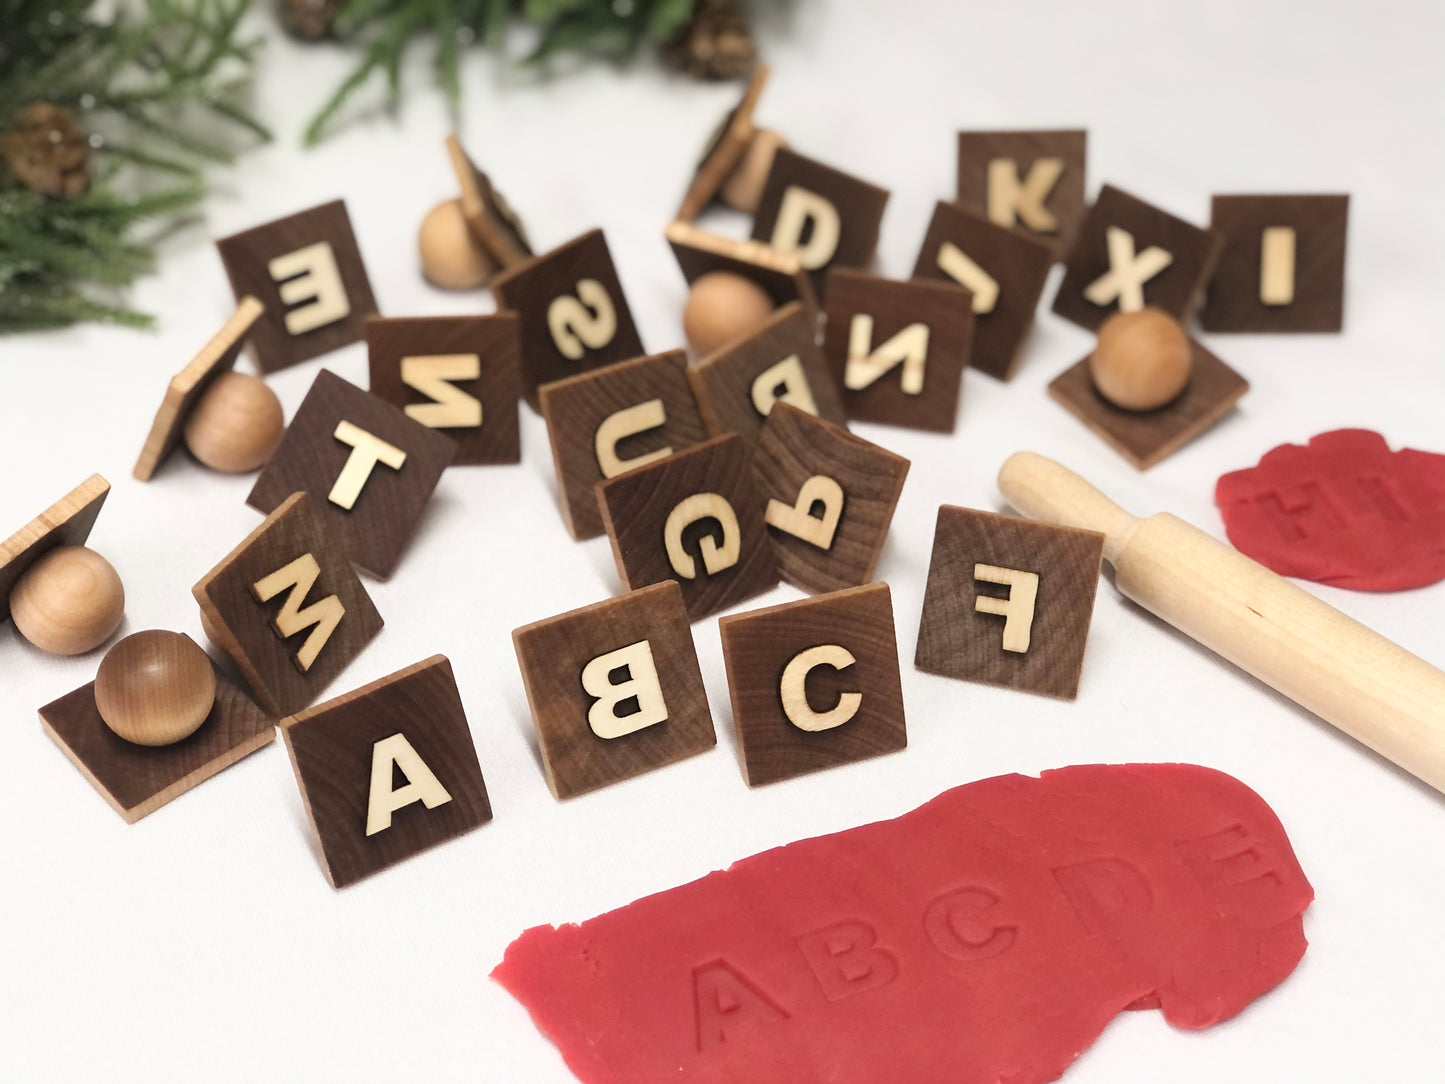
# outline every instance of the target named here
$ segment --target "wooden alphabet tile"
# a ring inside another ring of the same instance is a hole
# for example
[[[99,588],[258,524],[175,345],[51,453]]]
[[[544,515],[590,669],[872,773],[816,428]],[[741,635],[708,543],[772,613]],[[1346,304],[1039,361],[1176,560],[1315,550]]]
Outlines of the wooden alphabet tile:
[[[1183,322],[1199,302],[1215,266],[1222,240],[1218,234],[1187,222],[1110,185],[1104,185],[1085,218],[1077,240],[1067,260],[1064,278],[1054,302],[1053,312],[1093,331],[1112,313],[1137,311],[1147,305],[1160,309]]]
[[[252,488],[246,503],[268,514],[296,491],[311,494],[316,512],[356,566],[381,579],[390,577],[440,477],[458,451],[455,440],[407,416],[401,408],[358,388],[327,370],[321,370],[290,424],[282,441]]]
[[[490,821],[492,812],[468,722],[449,660],[439,654],[353,691],[283,719],[280,725],[313,832],[321,848],[325,874],[334,888],[343,887]]]
[[[193,588],[206,634],[237,666],[258,702],[275,718],[306,707],[382,628],[383,621],[357,576],[340,541],[329,534],[312,498],[295,492]]]
[[[74,765],[128,824],[135,822],[275,739],[275,721],[258,707],[215,664],[215,700],[210,713],[195,732],[177,743],[161,746],[142,746],[118,737],[102,719],[94,697],[94,681],[39,709],[41,726]]]
[[[573,539],[581,540],[600,536],[605,532],[595,487],[602,481],[702,442],[708,435],[686,375],[686,355],[682,350],[621,362],[539,387],[540,407],[548,429],[563,519]]]
[[[925,280],[896,281],[853,271],[831,271],[827,293],[824,355],[840,388],[848,418],[948,433],[955,429],[964,369],[970,358],[975,322],[970,292],[954,283]]]
[[[735,431],[750,444],[755,441],[771,408],[778,402],[785,402],[844,426],[847,417],[836,381],[817,342],[816,319],[804,305],[794,302],[778,310],[756,333],[703,359],[687,373],[704,420],[713,436]]]
[[[761,242],[737,240],[713,234],[688,222],[675,221],[666,227],[665,236],[689,285],[704,275],[718,270],[740,275],[758,284],[778,307],[798,300],[816,323],[818,305],[810,276],[803,269],[796,252],[781,252]]]
[[[109,483],[100,474],[94,474],[0,544],[0,623],[8,619],[10,594],[15,584],[28,568],[52,549],[64,546],[83,546],[87,540],[110,489]]]
[[[937,204],[913,272],[914,277],[955,282],[969,290],[976,325],[968,364],[1001,380],[1010,380],[1017,368],[1020,351],[1034,320],[1038,302],[1052,263],[1052,252],[1046,244],[992,222],[978,213],[941,202]]]
[[[514,630],[513,641],[539,743],[547,785],[558,800],[573,797],[707,751],[717,742],[681,590],[676,582],[664,582]]]
[[[733,721],[748,785],[758,786],[900,750],[908,745],[890,588],[885,583],[875,583],[719,619],[719,629],[733,712]]]
[[[511,267],[523,262],[534,254],[522,223],[501,193],[494,188],[487,174],[478,169],[466,153],[455,135],[449,135],[446,140],[447,151],[459,186],[459,201],[463,215],[473,236],[499,267]]]
[[[1201,327],[1210,332],[1337,332],[1342,330],[1349,195],[1214,195],[1212,202],[1211,228],[1224,237],[1223,247],[1200,314]]]
[[[1196,341],[1191,338],[1192,369],[1188,385],[1178,398],[1161,408],[1141,412],[1122,409],[1109,402],[1097,391],[1090,373],[1088,356],[1050,382],[1049,394],[1134,465],[1143,471],[1173,454],[1226,416],[1249,388],[1247,380]]]
[[[686,449],[603,482],[597,489],[604,523],[624,589],[634,590],[667,580],[678,580],[689,617],[694,620],[768,590],[779,582],[778,570],[763,518],[764,507],[754,484],[747,445],[734,433]]]
[[[882,218],[890,192],[783,147],[777,152],[757,209],[751,236],[783,252],[795,252],[804,270],[811,274],[815,291],[820,293],[829,267],[865,268],[871,263],[877,246]]]
[[[958,204],[984,212],[990,221],[1050,245],[1055,260],[1066,259],[1086,210],[1087,131],[1081,130],[1043,130],[1035,131],[981,131],[958,133]]]
[[[944,505],[939,510],[915,659],[916,667],[931,673],[1071,699],[1076,696],[1103,552],[1104,534],[976,510]]]
[[[645,353],[602,230],[593,230],[556,249],[511,267],[492,279],[491,286],[501,309],[513,311],[518,316],[522,351],[523,396],[534,409],[537,405],[536,389],[539,385]]]
[[[251,327],[250,346],[262,373],[274,372],[339,348],[362,338],[365,319],[377,311],[369,280],[344,202],[338,200],[217,240],[216,244],[238,302],[251,295],[264,305],[264,315]]]
[[[752,118],[769,74],[769,68],[759,64],[754,70],[738,104],[724,116],[709,140],[699,160],[697,168],[675,216],[680,222],[691,222],[710,204],[744,156],[755,130]]]
[[[753,452],[752,464],[765,509],[764,516],[782,577],[808,592],[829,592],[872,581],[910,465],[908,460],[788,404],[782,402],[772,409]]]
[[[366,323],[371,393],[402,409],[406,416],[453,439],[458,445],[453,465],[506,464],[520,462],[518,406],[521,385],[519,332],[515,315],[504,313],[490,316],[451,316],[408,318],[372,318]]]

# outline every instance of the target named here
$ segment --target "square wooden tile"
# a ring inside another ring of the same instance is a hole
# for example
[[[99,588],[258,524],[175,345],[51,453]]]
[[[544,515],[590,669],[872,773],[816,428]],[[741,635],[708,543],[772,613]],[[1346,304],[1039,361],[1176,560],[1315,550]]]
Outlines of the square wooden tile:
[[[311,494],[316,512],[356,566],[384,580],[392,574],[442,474],[457,453],[457,444],[451,438],[408,417],[401,408],[361,389],[326,370],[321,370],[287,429],[281,443],[251,489],[246,503],[268,514],[296,491]]]
[[[1135,311],[1146,306],[1156,307],[1183,321],[1196,309],[1215,266],[1222,240],[1218,234],[1190,223],[1110,185],[1104,185],[1085,218],[1077,240],[1067,260],[1065,274],[1052,308],[1055,313],[1093,331],[1110,315],[1118,311]]]
[[[752,118],[769,74],[769,68],[759,64],[754,69],[739,101],[721,120],[707,142],[675,217],[679,221],[688,222],[697,217],[711,203],[743,157],[755,131]]]
[[[704,358],[687,373],[704,420],[713,436],[734,432],[750,444],[755,442],[774,403],[781,400],[843,426],[847,418],[838,386],[818,344],[816,318],[802,303],[791,303],[778,310],[757,332]]]
[[[514,311],[518,317],[522,352],[523,395],[530,406],[537,407],[537,386],[645,353],[602,230],[593,230],[549,252],[508,268],[490,282],[500,309]]]
[[[449,135],[446,140],[447,151],[459,185],[459,202],[469,229],[478,242],[499,267],[512,267],[533,256],[531,245],[521,221],[501,193],[496,190],[487,174],[480,170],[466,153],[455,135]]]
[[[888,584],[876,583],[719,619],[719,628],[733,712],[733,722],[749,786],[758,786],[904,749],[907,739],[891,595]]]
[[[958,204],[981,211],[993,222],[1049,244],[1055,260],[1066,260],[1086,211],[1087,132],[1083,130],[1030,130],[1021,131],[974,131],[958,133]]]
[[[729,238],[710,233],[688,222],[677,221],[666,226],[665,235],[688,284],[711,272],[725,271],[740,275],[758,284],[779,307],[798,300],[816,323],[818,306],[810,276],[803,269],[796,252],[781,252],[762,242]]]
[[[1049,394],[1140,470],[1148,469],[1202,434],[1228,414],[1249,388],[1248,381],[1196,341],[1190,340],[1193,368],[1185,391],[1173,402],[1152,411],[1138,412],[1121,409],[1103,398],[1092,383],[1087,356],[1054,379],[1049,386]]]
[[[556,798],[564,799],[642,774],[711,749],[716,737],[680,587],[674,582],[664,582],[514,630],[513,641],[539,743],[547,784]]]
[[[686,354],[678,350],[623,362],[540,386],[540,410],[547,424],[563,519],[572,537],[581,541],[605,533],[595,487],[607,478],[702,442],[708,435],[686,375]]]
[[[41,726],[66,756],[127,823],[134,823],[275,739],[275,723],[214,665],[216,694],[211,712],[195,733],[172,745],[150,747],[134,744],[116,735],[104,722],[95,704],[94,681],[39,709]]]
[[[955,429],[963,377],[970,356],[975,324],[969,292],[951,282],[892,280],[852,271],[832,271],[827,293],[824,355],[841,391],[848,418],[948,433]]]
[[[778,570],[763,518],[763,504],[755,486],[747,445],[734,433],[686,449],[601,483],[598,492],[604,522],[623,587],[630,591],[667,580],[678,580],[689,616],[694,620],[768,590],[778,582]]]
[[[307,706],[380,630],[384,623],[358,578],[341,543],[329,534],[310,496],[294,493],[193,588],[207,636],[232,659],[247,681],[256,700],[275,718]]]
[[[273,372],[337,349],[362,338],[365,319],[377,311],[367,273],[344,202],[339,199],[218,240],[216,244],[238,302],[251,295],[264,304],[264,314],[251,329],[250,344],[255,361],[264,374]]]
[[[81,546],[86,542],[110,489],[109,483],[100,474],[95,473],[0,544],[0,623],[9,618],[9,598],[14,585],[33,564],[52,549],[64,546]]]
[[[1053,260],[1050,248],[1042,242],[993,223],[978,213],[940,202],[936,206],[913,271],[914,277],[954,282],[970,291],[975,323],[969,365],[1001,380],[1009,380],[1016,370],[1022,345],[1033,325],[1036,309]]]
[[[910,465],[907,459],[782,402],[771,411],[751,458],[781,576],[806,591],[827,592],[865,584],[872,581]]]
[[[783,252],[796,252],[804,269],[811,275],[815,291],[821,295],[826,273],[830,267],[864,268],[870,265],[877,246],[882,218],[890,193],[884,189],[781,146],[777,152],[758,205],[751,236]]]
[[[408,417],[453,439],[458,446],[452,465],[506,464],[520,462],[518,406],[521,385],[519,332],[516,317],[510,313],[487,316],[447,316],[412,318],[372,318],[366,325],[371,393],[401,408]]]
[[[1224,237],[1223,247],[1200,314],[1201,327],[1210,332],[1337,332],[1342,330],[1349,195],[1214,195],[1210,228]]]
[[[367,685],[282,720],[281,729],[313,831],[320,846],[326,875],[333,887],[340,888],[489,822],[492,812],[468,722],[449,660],[438,654]]]
[[[935,674],[1020,689],[1066,699],[1076,698],[1102,558],[1104,534],[971,509],[944,505],[939,509],[915,658],[916,667]]]

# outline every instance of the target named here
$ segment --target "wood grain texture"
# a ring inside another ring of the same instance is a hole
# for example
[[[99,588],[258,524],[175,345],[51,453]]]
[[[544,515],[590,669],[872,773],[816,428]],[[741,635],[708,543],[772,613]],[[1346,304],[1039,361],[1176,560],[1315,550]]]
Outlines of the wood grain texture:
[[[514,630],[513,642],[539,743],[547,784],[556,798],[564,799],[642,774],[711,749],[717,741],[680,587],[675,582],[664,582]],[[588,715],[596,700],[582,685],[581,672],[595,658],[643,641],[648,642],[666,712],[666,720],[614,738],[599,738],[589,723]]]
[[[9,596],[17,580],[38,560],[52,549],[62,546],[83,546],[89,537],[95,521],[110,490],[109,483],[98,473],[88,478],[0,544],[0,623],[9,618]]]
[[[782,578],[809,592],[828,592],[865,584],[873,578],[910,465],[908,460],[826,421],[781,402],[772,410],[751,456],[755,477],[766,510],[773,500],[791,508],[798,505],[805,485],[817,475],[836,481],[843,493],[842,509],[826,548],[772,524],[767,527]]]
[[[767,293],[777,308],[796,301],[800,302],[816,324],[818,305],[811,278],[802,268],[795,253],[780,252],[761,242],[737,240],[710,233],[688,222],[675,221],[666,227],[665,235],[689,286],[703,275],[716,271],[729,271],[754,281]]]
[[[848,418],[940,432],[954,432],[962,388],[962,374],[969,361],[975,326],[969,291],[950,282],[890,280],[854,271],[838,270],[830,273],[826,309],[824,355],[839,387]],[[847,380],[852,322],[861,314],[872,318],[872,345],[875,349],[914,324],[928,328],[928,340],[921,388],[916,394],[903,390],[903,365],[896,366],[861,390],[848,390]]]
[[[336,200],[218,240],[217,247],[237,301],[249,296],[260,300],[265,314],[252,326],[249,339],[252,355],[262,373],[270,373],[338,349],[362,338],[365,318],[378,310],[344,201]],[[306,301],[288,304],[281,299],[281,284],[273,279],[269,269],[270,261],[323,241],[330,245],[350,309],[343,318],[295,336],[286,329],[287,313],[305,307]]]
[[[193,588],[208,636],[237,665],[259,703],[275,718],[306,707],[382,628],[383,621],[351,565],[342,543],[329,533],[311,498],[304,493],[294,493]],[[284,639],[273,623],[290,596],[285,593],[264,603],[258,601],[251,585],[309,553],[319,565],[319,575],[304,599],[296,599],[303,608],[335,594],[346,611],[310,669],[301,670],[294,656],[309,635],[309,629]]]
[[[1071,249],[1086,210],[1087,130],[1025,130],[1017,131],[967,131],[958,134],[957,203],[988,215],[991,195],[990,168],[993,161],[1012,161],[1018,181],[1025,184],[1039,159],[1059,159],[1064,168],[1038,204],[1053,221],[1050,229],[1036,230],[1016,215],[999,214],[995,221],[1050,246],[1054,260],[1064,261]],[[997,193],[993,198],[1005,207],[1011,203],[1006,193]]]
[[[754,484],[747,446],[736,434],[728,434],[627,472],[599,485],[598,492],[604,524],[624,589],[634,590],[666,580],[678,580],[689,617],[694,620],[768,590],[778,582],[778,570],[763,518],[763,505]],[[687,520],[685,501],[704,495],[720,497],[735,520],[735,527],[710,514],[685,525],[677,544],[683,559],[694,565],[692,578],[679,574],[667,550],[668,524]],[[736,560],[707,572],[709,550],[736,547]]]
[[[525,228],[508,202],[493,185],[488,175],[479,169],[466,153],[455,135],[448,135],[445,144],[459,187],[459,202],[468,227],[478,242],[499,267],[510,267],[526,261],[533,253]]]
[[[92,682],[39,709],[40,725],[73,764],[127,823],[134,823],[249,754],[269,744],[275,737],[274,721],[212,663],[215,673],[215,701],[203,724],[188,737],[172,745],[153,747],[137,745],[118,737],[105,723],[96,706]]]
[[[709,139],[675,216],[679,221],[688,222],[694,219],[716,198],[719,191],[741,160],[754,134],[753,115],[769,74],[768,66],[758,65],[753,71],[738,103],[725,115]]]
[[[236,311],[209,342],[169,383],[132,473],[137,480],[150,481],[159,466],[181,442],[186,421],[191,411],[216,377],[233,368],[251,329],[263,314],[264,307],[255,297],[245,296],[240,299]]]
[[[891,594],[888,584],[875,583],[719,619],[719,628],[733,714],[733,724],[749,786],[758,786],[904,749],[907,739]],[[851,706],[844,698],[859,697],[850,718],[821,731],[803,729],[790,718],[784,699],[789,663],[801,653],[821,645],[837,645],[855,660],[841,669],[827,663],[808,668],[802,686],[808,710],[823,713]]]
[[[407,417],[400,408],[345,381],[328,370],[321,370],[290,424],[282,442],[252,488],[246,502],[266,515],[297,491],[311,495],[315,514],[324,522],[326,531],[340,542],[350,560],[369,574],[384,579],[392,574],[442,474],[457,452],[456,441]],[[352,508],[343,508],[328,498],[352,454],[354,447],[336,438],[337,425],[345,421],[402,450],[407,458],[397,470],[380,463],[373,468]]]
[[[598,428],[619,413],[656,400],[661,404],[662,423],[621,438],[615,446],[616,455],[624,461],[656,454],[667,447],[676,452],[701,443],[708,435],[686,375],[686,354],[679,349],[665,353],[622,362],[541,386],[539,390],[540,409],[547,425],[563,519],[572,538],[582,540],[605,534],[595,486],[606,479],[597,451]]]
[[[1192,367],[1189,381],[1181,395],[1163,407],[1143,412],[1127,410],[1113,405],[1100,394],[1092,380],[1088,356],[1062,373],[1049,384],[1049,394],[1140,470],[1145,470],[1172,454],[1220,421],[1249,389],[1248,381],[1196,341],[1190,340]]]
[[[539,385],[644,354],[644,350],[603,232],[599,228],[586,233],[549,252],[509,268],[492,280],[491,287],[501,309],[515,312],[519,321],[524,398],[534,409],[538,406],[536,390]],[[584,345],[582,356],[573,360],[560,351],[549,326],[549,311],[554,301],[565,296],[576,297],[580,281],[593,280],[606,292],[617,321],[614,333],[603,343],[595,347]]]
[[[1101,532],[1036,523],[1015,517],[944,505],[939,509],[915,658],[916,667],[931,673],[1073,700],[1077,692],[1105,540]],[[977,608],[980,598],[1005,599],[1019,589],[977,578],[979,564],[1037,575],[1037,591],[1026,652],[1010,651],[1003,647],[1006,618]]]
[[[1054,258],[1049,246],[1024,234],[992,223],[980,214],[939,201],[931,219],[913,271],[913,277],[956,282],[946,269],[950,256],[943,255],[945,246],[952,246],[992,280],[997,290],[980,307],[980,295],[970,295],[976,323],[969,358],[970,366],[1006,382],[1017,370],[1021,349],[1034,322],[1037,306]]]
[[[452,465],[510,464],[520,462],[520,435],[518,409],[521,390],[520,341],[516,316],[504,313],[490,316],[448,316],[409,318],[371,318],[366,325],[371,393],[405,411],[408,407],[436,403],[436,399],[402,380],[404,358],[444,355],[474,355],[478,359],[480,375],[474,378],[447,381],[451,386],[480,403],[481,424],[464,427],[433,427],[456,442],[457,450]]]
[[[1349,195],[1215,195],[1212,200],[1211,228],[1225,240],[1199,316],[1201,326],[1209,332],[1339,332],[1343,326],[1346,238],[1348,223]],[[1293,300],[1286,304],[1267,304],[1261,300],[1261,249],[1264,230],[1285,227],[1294,232]]]

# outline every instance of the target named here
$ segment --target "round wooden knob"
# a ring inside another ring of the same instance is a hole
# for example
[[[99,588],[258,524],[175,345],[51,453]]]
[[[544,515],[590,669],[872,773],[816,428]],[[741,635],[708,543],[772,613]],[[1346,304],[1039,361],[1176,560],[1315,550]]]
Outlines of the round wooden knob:
[[[178,742],[196,731],[206,719],[214,703],[216,684],[213,667],[205,652],[186,635],[162,630],[147,630],[123,638],[104,656],[94,686],[95,703],[103,720],[112,731],[125,740],[145,746],[162,746]]]
[[[193,408],[184,426],[184,439],[187,447],[200,462],[215,470],[231,473],[243,473],[256,470],[265,465],[279,444],[285,431],[284,411],[275,393],[261,378],[229,370],[216,377]]]
[[[759,128],[754,134],[738,164],[722,186],[719,194],[723,204],[750,214],[755,214],[778,148],[788,147],[787,142],[777,131]]]
[[[432,285],[449,290],[474,290],[485,286],[496,270],[494,262],[471,233],[458,200],[453,199],[438,204],[425,216],[419,229],[418,242],[423,275]]]
[[[684,335],[696,355],[705,356],[725,345],[758,329],[771,315],[774,309],[771,297],[754,281],[734,273],[718,271],[703,275],[692,284],[683,313]]]
[[[1158,309],[1146,308],[1135,312],[1114,314],[1101,325],[1089,365],[1095,387],[1106,400],[1124,410],[1147,411],[1167,405],[1180,395],[1188,383],[1193,367],[1190,340],[1177,320]]]
[[[51,550],[32,565],[15,583],[9,600],[10,612],[18,631],[37,647],[52,654],[70,656],[90,651],[108,639],[116,630],[124,615],[125,598],[123,585],[113,566],[100,554],[82,546],[66,546]]]

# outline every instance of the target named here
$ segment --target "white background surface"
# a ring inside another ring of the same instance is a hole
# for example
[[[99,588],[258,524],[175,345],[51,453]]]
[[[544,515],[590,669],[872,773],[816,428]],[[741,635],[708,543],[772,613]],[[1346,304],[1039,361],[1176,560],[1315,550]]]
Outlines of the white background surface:
[[[1445,324],[1442,10],[1436,3],[962,4],[803,2],[762,30],[774,74],[758,115],[802,150],[892,189],[879,257],[885,274],[909,272],[934,200],[953,194],[953,132],[962,127],[1089,127],[1090,192],[1105,179],[1202,223],[1213,191],[1351,192],[1346,334],[1206,339],[1254,388],[1222,426],[1141,476],[1044,395],[1047,381],[1087,351],[1091,337],[1050,314],[1051,282],[1019,376],[1007,386],[969,371],[954,437],[855,427],[914,461],[879,573],[893,588],[911,744],[905,753],[750,792],[738,771],[715,619],[693,626],[720,741],[712,753],[562,805],[547,793],[508,634],[513,627],[601,599],[619,588],[606,539],[572,544],[558,517],[544,426],[524,409],[522,466],[449,471],[391,583],[367,582],[387,627],[329,691],[339,693],[439,651],[452,657],[496,814],[489,826],[338,893],[322,877],[289,764],[279,741],[136,825],[125,826],[41,732],[35,709],[93,677],[100,657],[50,659],[0,627],[0,725],[5,736],[0,838],[6,919],[0,926],[0,1081],[569,1081],[561,1058],[487,972],[525,926],[586,918],[772,845],[901,813],[955,784],[1003,773],[1098,761],[1192,761],[1234,773],[1276,808],[1319,895],[1305,922],[1311,947],[1295,976],[1233,1021],[1204,1033],[1177,1033],[1150,1012],[1119,1019],[1064,1078],[1088,1082],[1435,1080],[1445,940],[1445,800],[1101,586],[1078,701],[1061,703],[920,674],[911,667],[935,511],[940,502],[1000,508],[992,478],[1007,453],[1026,446],[1066,461],[1136,512],[1170,510],[1222,537],[1212,483],[1275,445],[1350,424],[1381,429],[1393,443],[1445,452]],[[418,277],[413,238],[423,212],[454,189],[440,141],[449,127],[437,93],[419,89],[397,123],[378,117],[304,153],[297,135],[352,58],[275,41],[260,67],[261,110],[280,138],[219,178],[203,222],[173,237],[135,300],[162,317],[157,334],[98,328],[0,339],[0,534],[12,531],[94,470],[115,486],[91,539],[126,581],[128,632],[163,626],[201,635],[190,586],[260,520],[243,502],[252,479],[218,476],[178,454],[148,486],[128,476],[166,382],[230,314],[232,299],[210,238],[344,195],[384,313],[400,315],[489,310],[489,296],[443,296]],[[603,64],[540,87],[477,54],[468,60],[463,140],[521,211],[541,249],[603,225],[648,349],[678,345],[683,283],[661,235],[705,135],[737,91],[676,80],[645,63],[623,78]],[[1445,585],[1385,596],[1311,589],[1439,666],[1445,661]],[[290,416],[321,365],[365,386],[361,344],[272,378]],[[784,586],[742,608],[799,597]],[[420,54],[413,85],[430,87]]]

